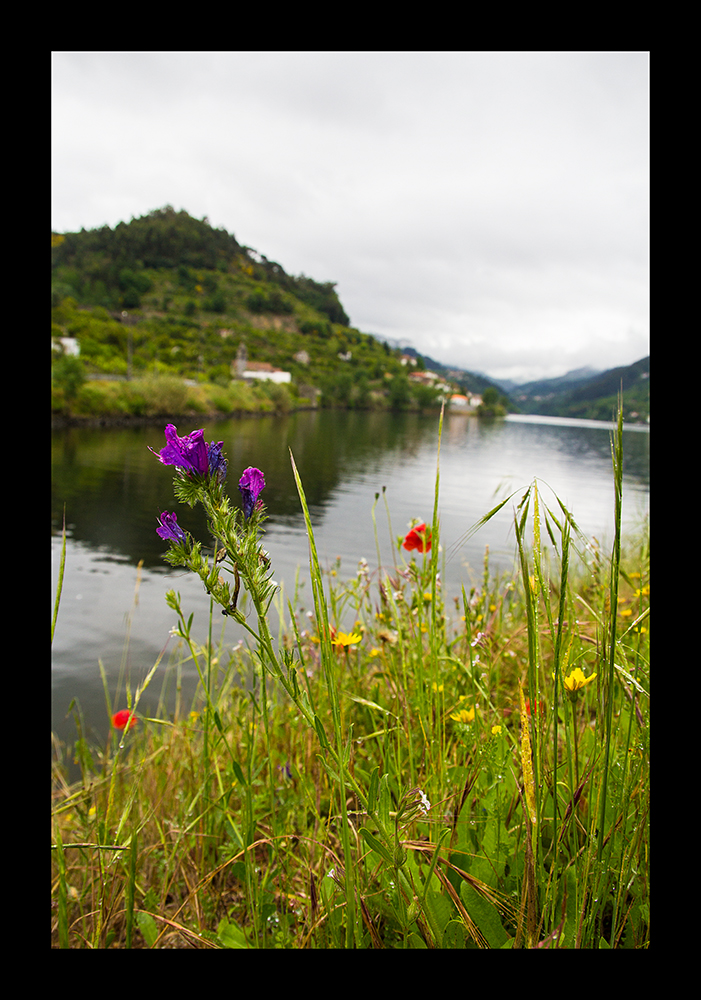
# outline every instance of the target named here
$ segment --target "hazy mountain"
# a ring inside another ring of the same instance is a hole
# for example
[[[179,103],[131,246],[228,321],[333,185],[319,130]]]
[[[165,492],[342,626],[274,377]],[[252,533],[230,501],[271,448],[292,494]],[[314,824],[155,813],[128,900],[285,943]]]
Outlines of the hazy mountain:
[[[501,389],[510,395],[520,393],[529,395],[541,392],[551,392],[557,388],[571,387],[571,383],[582,382],[600,374],[601,370],[586,366],[569,371],[565,375],[549,379],[526,381],[517,381],[505,379],[497,379],[493,380]]]
[[[649,418],[649,355],[628,366],[623,366],[599,372],[587,368],[574,370],[559,378],[542,380],[515,386],[508,394],[520,412],[547,415],[582,417],[593,419],[610,419],[615,408],[618,391],[623,390],[624,418],[632,422],[646,422]]]

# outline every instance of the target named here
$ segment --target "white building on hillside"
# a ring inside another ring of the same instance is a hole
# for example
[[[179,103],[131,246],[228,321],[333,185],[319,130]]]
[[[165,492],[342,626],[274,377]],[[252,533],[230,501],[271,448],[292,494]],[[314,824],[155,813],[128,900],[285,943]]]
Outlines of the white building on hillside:
[[[451,412],[459,412],[468,413],[476,411],[477,407],[482,403],[482,397],[474,394],[466,395],[454,394],[450,397],[449,408]]]
[[[78,357],[80,354],[80,348],[78,340],[76,338],[68,337],[62,337],[58,338],[55,338],[52,344],[54,350],[61,350],[64,355]]]
[[[268,362],[252,362],[248,360],[248,355],[245,343],[243,341],[239,346],[236,358],[231,364],[231,371],[232,377],[247,380],[268,380],[278,383],[291,383],[291,373],[275,368]]]
[[[291,373],[275,368],[269,362],[248,362],[240,377],[246,380],[269,380],[278,383],[291,383]]]

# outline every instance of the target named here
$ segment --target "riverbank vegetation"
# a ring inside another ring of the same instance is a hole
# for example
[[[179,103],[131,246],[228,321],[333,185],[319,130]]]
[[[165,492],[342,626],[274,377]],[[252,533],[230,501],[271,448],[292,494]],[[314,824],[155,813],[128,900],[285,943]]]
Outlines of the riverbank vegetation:
[[[394,553],[391,566],[360,552],[357,566],[319,568],[303,484],[296,478],[310,541],[311,594],[280,605],[270,584],[274,568],[266,565],[262,478],[249,469],[240,481],[245,513],[236,513],[215,482],[222,455],[210,446],[211,485],[181,475],[175,486],[180,502],[204,502],[228,550],[207,562],[170,516],[163,516],[162,537],[171,539],[170,561],[189,565],[213,592],[209,623],[194,622],[175,591],[165,596],[178,621],[167,656],[113,690],[105,682],[105,711],[114,724],[106,746],[87,745],[77,704],[75,745],[54,745],[52,829],[52,946],[63,948],[605,948],[647,948],[650,940],[649,827],[650,573],[648,532],[621,538],[622,418],[613,437],[615,535],[610,552],[579,533],[573,513],[536,481],[501,501],[471,531],[495,516],[513,519],[516,555],[512,573],[493,574],[486,551],[481,581],[457,594],[443,593],[439,514],[440,447],[433,513],[420,511],[410,534],[396,538],[384,499],[378,493],[372,515],[376,533],[390,531]],[[233,650],[218,641],[219,607],[245,624],[250,641]],[[195,664],[201,681],[194,702],[183,700],[179,679],[184,666]],[[163,708],[146,718],[138,705],[145,688],[160,684]],[[67,766],[76,762],[80,780],[70,785]],[[175,691],[175,711],[164,708]]]

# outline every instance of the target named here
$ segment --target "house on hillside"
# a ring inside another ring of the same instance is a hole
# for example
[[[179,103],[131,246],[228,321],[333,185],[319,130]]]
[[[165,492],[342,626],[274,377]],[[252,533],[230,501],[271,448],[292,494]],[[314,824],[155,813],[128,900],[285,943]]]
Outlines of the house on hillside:
[[[276,368],[269,363],[265,362],[248,362],[247,366],[240,377],[246,380],[267,380],[279,383],[291,383],[291,373]]]
[[[474,394],[466,395],[458,394],[454,394],[450,397],[449,406],[450,412],[463,413],[468,413],[475,412],[477,408],[482,402],[482,397]]]
[[[68,337],[62,337],[58,338],[52,338],[52,349],[58,352],[62,352],[64,355],[78,357],[80,354],[80,346],[78,341],[76,338]]]
[[[410,372],[408,377],[411,382],[417,383],[429,386],[445,393],[450,390],[450,386],[436,373],[432,371],[420,371],[418,372]]]
[[[239,346],[235,360],[231,364],[231,377],[247,380],[267,380],[279,383],[291,383],[291,373],[276,368],[268,362],[253,362],[248,360],[247,349],[243,341]]]

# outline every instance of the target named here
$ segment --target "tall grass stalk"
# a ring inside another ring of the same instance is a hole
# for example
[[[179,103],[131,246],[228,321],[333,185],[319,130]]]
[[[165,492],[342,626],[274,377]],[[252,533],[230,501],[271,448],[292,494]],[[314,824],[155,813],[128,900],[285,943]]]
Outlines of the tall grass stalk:
[[[331,776],[338,781],[339,804],[341,812],[341,834],[345,867],[345,894],[347,915],[346,926],[346,947],[356,947],[359,943],[359,934],[356,920],[355,887],[355,867],[352,861],[346,798],[346,769],[350,754],[350,736],[346,739],[343,732],[330,630],[322,576],[307,502],[303,487],[294,459],[291,453],[292,467],[305,521],[309,542],[311,583],[316,617],[319,625],[320,657],[331,708],[334,733],[336,769],[331,771]],[[323,750],[328,750],[328,742],[321,720],[315,715],[315,726]]]
[[[61,552],[59,564],[59,570],[51,628],[51,642],[52,644],[58,615],[65,571],[66,553],[66,534],[65,511],[65,506],[64,504]]]
[[[609,602],[610,607],[608,643],[601,661],[605,671],[601,688],[605,730],[604,757],[602,770],[600,800],[600,812],[597,843],[597,861],[601,862],[603,853],[606,823],[606,811],[610,770],[614,699],[615,666],[616,656],[617,614],[621,551],[623,455],[623,434],[622,397],[619,398],[617,427],[611,442],[612,461],[614,477],[614,539],[610,570],[610,579]]]

